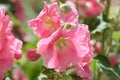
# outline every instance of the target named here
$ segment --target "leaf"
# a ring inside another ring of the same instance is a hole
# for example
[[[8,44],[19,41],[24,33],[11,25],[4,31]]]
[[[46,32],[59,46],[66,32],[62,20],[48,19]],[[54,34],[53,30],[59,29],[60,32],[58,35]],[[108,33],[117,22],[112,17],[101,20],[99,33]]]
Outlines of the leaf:
[[[46,75],[41,73],[38,77],[38,80],[43,80],[43,78],[47,78],[47,76]]]
[[[98,63],[98,65],[101,71],[105,72],[114,76],[118,78],[119,79],[120,79],[120,75],[112,68],[111,67],[107,67],[100,63]]]
[[[103,55],[98,55],[94,58],[98,60],[99,60],[100,63],[107,67],[110,67],[110,63],[107,57]]]
[[[7,77],[3,80],[12,80],[8,77]]]
[[[120,63],[117,63],[113,68],[118,75],[120,76]]]
[[[96,29],[91,32],[91,34],[95,34],[95,33],[103,31],[105,28],[106,30],[106,24],[107,23],[103,22],[99,25],[98,25]]]
[[[107,57],[103,55],[98,55],[94,58],[98,60],[98,63],[97,64],[100,70],[100,71],[105,72],[112,75],[113,76],[118,77],[116,78],[120,79],[120,64],[115,65],[115,67],[113,69],[110,65],[110,63]]]
[[[112,34],[112,38],[117,41],[119,41],[120,37],[120,31],[114,31]]]
[[[98,32],[101,32],[108,27],[106,25],[108,24],[103,20],[103,16],[101,15],[97,17],[100,21],[100,23],[97,27],[97,28],[92,31],[91,34],[94,34]]]
[[[96,63],[99,62],[97,60],[93,59],[92,60],[90,63],[90,68],[94,73],[94,71],[98,71],[98,68]]]

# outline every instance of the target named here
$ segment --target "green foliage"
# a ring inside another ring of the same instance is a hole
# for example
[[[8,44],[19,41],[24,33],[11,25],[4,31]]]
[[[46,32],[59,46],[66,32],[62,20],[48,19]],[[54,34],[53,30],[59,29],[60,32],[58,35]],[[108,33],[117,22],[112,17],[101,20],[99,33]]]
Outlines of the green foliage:
[[[118,41],[120,40],[120,31],[114,31],[112,34],[112,36],[113,40]]]
[[[118,64],[115,65],[113,69],[110,65],[110,63],[107,57],[103,55],[98,55],[94,58],[98,60],[97,66],[98,66],[101,72],[107,72],[105,73],[112,75],[110,76],[114,76],[118,78],[119,80],[120,78],[120,71],[119,73],[120,69],[120,65]]]

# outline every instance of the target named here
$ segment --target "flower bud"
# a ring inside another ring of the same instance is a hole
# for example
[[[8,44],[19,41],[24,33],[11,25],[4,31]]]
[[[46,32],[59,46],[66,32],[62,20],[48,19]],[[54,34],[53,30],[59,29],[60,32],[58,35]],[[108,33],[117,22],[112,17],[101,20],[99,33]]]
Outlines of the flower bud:
[[[16,54],[15,55],[15,59],[19,60],[20,59],[22,58],[22,53],[18,53]]]
[[[63,14],[69,14],[67,13],[71,12],[71,8],[66,4],[61,4],[60,7],[60,12]]]
[[[119,56],[117,55],[112,55],[108,57],[109,60],[112,67],[114,67],[115,63],[116,65],[119,59]]]
[[[74,25],[69,23],[65,23],[64,26],[64,28],[69,29],[73,27],[74,27]]]
[[[35,61],[39,59],[40,58],[40,54],[37,53],[35,49],[29,49],[26,55],[27,59],[31,61]]]
[[[95,51],[98,53],[102,52],[101,51],[101,43],[99,42],[96,43],[96,47]]]

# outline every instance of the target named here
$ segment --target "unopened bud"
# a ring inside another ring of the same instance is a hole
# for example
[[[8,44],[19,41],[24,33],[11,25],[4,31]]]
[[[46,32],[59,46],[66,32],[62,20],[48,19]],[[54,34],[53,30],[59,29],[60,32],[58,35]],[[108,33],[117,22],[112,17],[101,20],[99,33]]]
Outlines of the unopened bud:
[[[74,25],[69,23],[65,23],[64,26],[64,28],[69,29],[73,27],[74,27]]]
[[[63,14],[69,14],[67,13],[71,12],[71,10],[70,6],[69,6],[66,4],[61,4],[60,7],[60,12]]]
[[[39,59],[40,58],[40,54],[35,51],[37,50],[33,49],[29,49],[26,55],[27,59],[31,61],[35,61]]]

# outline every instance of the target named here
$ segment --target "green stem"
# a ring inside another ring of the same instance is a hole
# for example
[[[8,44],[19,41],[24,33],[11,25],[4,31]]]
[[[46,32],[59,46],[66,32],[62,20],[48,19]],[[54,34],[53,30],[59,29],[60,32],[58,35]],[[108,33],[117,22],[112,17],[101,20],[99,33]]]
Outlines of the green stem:
[[[108,22],[109,20],[109,14],[110,10],[111,0],[106,0],[107,2],[107,7],[106,5],[105,10],[103,16],[105,21]]]
[[[101,72],[98,72],[98,75],[97,80],[101,80]]]

